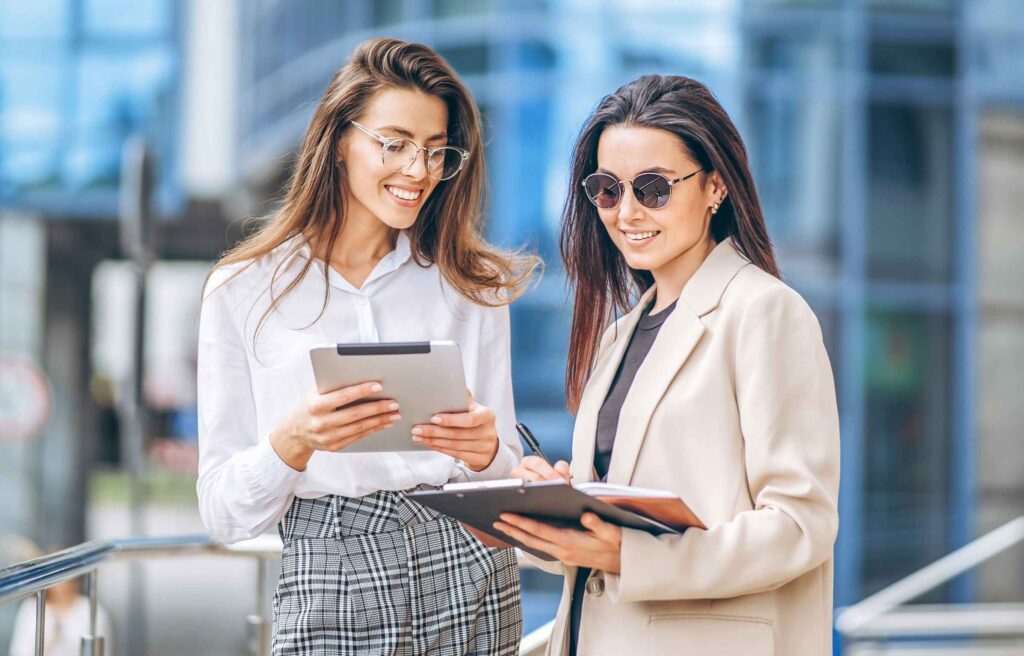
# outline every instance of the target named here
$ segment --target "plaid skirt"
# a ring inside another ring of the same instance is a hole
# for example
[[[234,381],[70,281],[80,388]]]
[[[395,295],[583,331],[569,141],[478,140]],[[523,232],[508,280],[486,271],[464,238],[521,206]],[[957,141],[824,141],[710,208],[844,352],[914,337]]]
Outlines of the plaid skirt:
[[[522,630],[518,566],[513,549],[488,549],[457,522],[415,502],[401,492],[383,491],[357,498],[337,496],[295,500],[279,526],[284,545],[281,576],[273,602],[273,656],[298,654],[423,655],[516,655]]]

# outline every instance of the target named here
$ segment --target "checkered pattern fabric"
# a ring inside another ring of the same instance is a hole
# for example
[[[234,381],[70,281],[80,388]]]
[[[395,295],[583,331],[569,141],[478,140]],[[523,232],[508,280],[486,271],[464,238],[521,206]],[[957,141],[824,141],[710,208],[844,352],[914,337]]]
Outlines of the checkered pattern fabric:
[[[300,654],[347,654],[401,656],[440,655],[516,655],[522,631],[518,566],[512,549],[488,549],[456,522],[420,505],[401,492],[382,491],[359,498],[335,496],[295,500],[279,527],[284,543],[282,570],[274,602],[273,656]]]

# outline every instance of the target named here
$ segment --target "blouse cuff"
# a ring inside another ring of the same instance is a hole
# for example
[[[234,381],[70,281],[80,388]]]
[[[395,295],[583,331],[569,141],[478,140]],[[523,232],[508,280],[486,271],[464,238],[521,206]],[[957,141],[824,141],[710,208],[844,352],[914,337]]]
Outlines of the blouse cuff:
[[[245,481],[257,500],[279,498],[284,494],[291,493],[302,473],[292,468],[282,460],[268,440],[261,440],[256,447],[241,454],[241,471]]]
[[[512,469],[519,464],[519,459],[513,449],[504,443],[500,443],[499,448],[492,462],[484,469],[480,471],[474,471],[463,462],[459,461],[458,466],[462,475],[457,478],[469,481],[478,481],[495,480],[507,478]]]

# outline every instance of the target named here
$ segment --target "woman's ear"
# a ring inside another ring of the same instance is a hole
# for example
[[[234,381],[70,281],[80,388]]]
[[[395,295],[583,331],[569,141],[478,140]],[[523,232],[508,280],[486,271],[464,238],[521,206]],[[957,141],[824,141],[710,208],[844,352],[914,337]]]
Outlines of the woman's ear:
[[[709,204],[716,203],[721,204],[725,199],[728,193],[724,182],[717,171],[713,171],[708,178],[707,192],[709,197]]]

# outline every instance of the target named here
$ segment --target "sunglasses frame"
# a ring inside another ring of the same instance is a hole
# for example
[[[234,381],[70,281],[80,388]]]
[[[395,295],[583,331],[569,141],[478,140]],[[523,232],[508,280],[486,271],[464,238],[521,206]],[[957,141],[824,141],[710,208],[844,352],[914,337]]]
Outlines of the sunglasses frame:
[[[366,127],[354,120],[350,120],[351,124],[372,138],[381,143],[381,162],[384,167],[395,172],[403,171],[413,164],[424,150],[427,154],[424,162],[428,176],[435,180],[442,181],[454,178],[463,168],[469,157],[469,151],[452,145],[433,147],[421,146],[414,141],[405,137],[386,137]],[[446,177],[434,177],[426,163],[437,151],[448,149],[456,151],[461,157],[458,168],[450,175]],[[386,150],[396,141],[409,141],[417,150],[406,166],[399,169],[392,169],[385,164]]]
[[[628,182],[632,188],[634,196],[639,204],[646,209],[662,209],[667,205],[671,197],[672,187],[677,183],[686,181],[705,170],[703,167],[687,175],[671,180],[661,173],[647,172],[639,174],[632,180],[620,180],[610,173],[595,171],[584,178],[581,182],[585,195],[592,204],[599,209],[616,209],[621,202],[624,193],[621,189],[623,184]],[[646,175],[661,178],[668,184],[669,190],[664,204],[652,207],[644,204],[637,192],[637,188],[634,183],[636,179]],[[600,206],[590,194],[587,188],[587,181],[597,175],[604,176],[614,179],[621,190],[614,205],[607,207]]]

